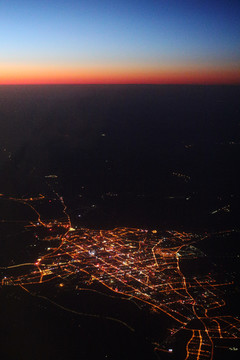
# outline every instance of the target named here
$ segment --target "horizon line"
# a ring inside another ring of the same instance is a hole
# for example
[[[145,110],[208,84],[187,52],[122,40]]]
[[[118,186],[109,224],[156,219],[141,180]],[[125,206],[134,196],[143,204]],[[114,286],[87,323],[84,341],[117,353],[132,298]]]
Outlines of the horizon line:
[[[109,85],[176,85],[184,85],[195,86],[193,85],[201,86],[199,85],[206,86],[240,86],[240,81],[238,82],[188,82],[178,83],[180,82],[172,83],[165,82],[163,83],[152,82],[146,83],[135,82],[127,83],[129,82],[123,83],[106,83],[102,82],[102,83],[98,82],[94,83],[93,82],[85,83],[67,83],[69,82],[63,83],[57,83],[59,82],[54,83],[50,82],[50,83],[6,83],[0,83],[0,86],[45,86],[54,85],[52,86],[61,85],[74,85],[104,85],[108,86]]]

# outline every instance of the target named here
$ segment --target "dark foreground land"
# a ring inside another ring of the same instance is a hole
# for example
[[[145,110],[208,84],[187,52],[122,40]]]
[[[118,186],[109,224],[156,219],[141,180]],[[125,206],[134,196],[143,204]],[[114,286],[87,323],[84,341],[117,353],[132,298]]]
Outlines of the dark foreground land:
[[[212,238],[212,243],[204,241],[198,246],[208,257],[210,263],[234,283],[224,295],[228,303],[227,312],[239,315],[237,305],[239,298],[239,234],[240,194],[239,190],[240,176],[238,169],[240,150],[240,86],[124,86],[66,86],[0,86],[0,193],[7,197],[19,198],[44,195],[53,201],[41,210],[46,219],[63,217],[59,203],[55,205],[53,200],[56,193],[64,198],[73,225],[95,229],[109,229],[117,227],[130,227],[163,231],[171,229],[202,234],[233,230],[232,237]],[[107,302],[103,295],[76,294],[75,284],[70,284],[62,290],[49,284],[43,290],[44,295],[89,313],[97,313],[101,318],[89,318],[68,313],[39,298],[33,298],[19,288],[0,288],[0,326],[3,331],[0,340],[0,357],[7,360],[54,359],[156,359],[150,339],[157,336],[164,337],[168,324],[165,318],[157,317],[145,309],[141,310],[116,299]],[[32,218],[31,211],[3,199],[0,203],[0,219],[14,221],[10,223],[0,223],[0,267],[35,260],[42,248],[38,246],[38,239],[22,229],[21,224],[15,221]],[[175,342],[174,354],[161,353],[157,355],[159,359],[185,359],[184,339],[180,336]],[[104,320],[104,315],[115,316],[125,321],[131,317],[131,323],[137,330],[134,335],[118,323]],[[216,359],[237,359],[240,352],[215,348]],[[196,273],[201,270],[201,264],[188,264]]]

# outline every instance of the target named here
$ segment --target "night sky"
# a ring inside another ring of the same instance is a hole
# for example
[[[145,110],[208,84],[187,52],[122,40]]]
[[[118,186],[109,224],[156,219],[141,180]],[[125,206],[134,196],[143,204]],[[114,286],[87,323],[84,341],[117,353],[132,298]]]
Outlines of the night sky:
[[[1,1],[0,2],[0,84],[83,83],[202,83],[240,83],[240,2],[232,0],[123,0],[119,1],[105,0],[67,0],[21,0]]]

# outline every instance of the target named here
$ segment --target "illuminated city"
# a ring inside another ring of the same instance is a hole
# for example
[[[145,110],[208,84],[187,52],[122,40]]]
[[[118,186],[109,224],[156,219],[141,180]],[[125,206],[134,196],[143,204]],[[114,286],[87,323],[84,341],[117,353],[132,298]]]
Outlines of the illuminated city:
[[[240,339],[240,322],[238,318],[223,314],[222,308],[226,303],[221,297],[223,292],[219,290],[232,283],[218,282],[211,273],[196,276],[189,271],[183,271],[182,266],[186,260],[203,258],[207,255],[197,248],[197,243],[211,236],[210,234],[198,235],[190,233],[171,231],[148,230],[131,228],[116,228],[112,230],[97,230],[84,228],[73,225],[63,198],[55,192],[57,198],[63,209],[64,218],[60,220],[55,219],[50,221],[44,220],[38,209],[39,204],[50,201],[42,195],[30,198],[7,198],[2,195],[0,199],[23,204],[35,213],[36,220],[26,222],[25,229],[32,231],[39,240],[48,245],[45,252],[31,263],[15,264],[0,268],[4,275],[0,280],[2,286],[18,286],[27,292],[31,292],[30,287],[35,284],[43,284],[57,279],[59,288],[63,288],[71,277],[76,276],[79,281],[75,286],[87,289],[91,284],[100,283],[106,288],[106,294],[114,294],[146,307],[154,313],[164,314],[171,318],[174,325],[169,331],[170,336],[177,336],[180,331],[184,331],[188,340],[185,345],[185,360],[195,360],[214,359],[214,345],[222,341],[224,348],[226,340],[235,340]],[[164,341],[152,341],[155,350],[169,353],[173,351]],[[233,344],[231,350],[238,350]],[[232,230],[223,232],[228,234]]]
[[[18,1],[0,1],[0,326],[0,360],[239,360],[240,348],[240,173],[239,169],[240,147],[240,47],[240,1],[118,0]]]

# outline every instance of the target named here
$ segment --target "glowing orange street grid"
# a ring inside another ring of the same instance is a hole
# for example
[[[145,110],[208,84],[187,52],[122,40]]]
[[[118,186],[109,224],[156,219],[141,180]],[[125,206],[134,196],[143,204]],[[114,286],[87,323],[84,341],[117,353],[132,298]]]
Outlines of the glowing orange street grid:
[[[27,285],[48,282],[55,278],[66,279],[79,273],[81,284],[87,286],[94,280],[99,282],[112,291],[125,297],[146,305],[156,312],[163,313],[174,319],[176,326],[172,331],[175,335],[180,329],[189,332],[189,340],[186,345],[186,355],[185,360],[196,360],[213,359],[214,341],[218,339],[240,339],[240,321],[230,316],[211,316],[211,310],[224,306],[225,302],[219,296],[218,287],[225,284],[218,284],[210,275],[202,277],[185,276],[181,269],[181,262],[185,259],[198,258],[200,252],[193,244],[205,238],[194,234],[172,231],[161,232],[127,228],[118,228],[111,230],[94,230],[82,228],[78,229],[73,228],[62,197],[58,197],[63,206],[63,211],[66,217],[66,221],[43,222],[39,213],[33,205],[37,200],[44,201],[42,194],[39,198],[19,199],[11,199],[25,204],[35,211],[38,217],[36,222],[30,222],[26,227],[45,228],[50,232],[57,229],[62,230],[62,235],[48,235],[47,240],[58,240],[59,246],[49,249],[48,253],[39,257],[34,263],[9,266],[3,269],[17,269],[22,266],[29,267],[29,272],[24,275],[20,275],[5,277],[1,280],[2,285],[19,286],[28,291]],[[154,343],[157,350],[168,351],[164,346]],[[61,281],[60,287],[64,285]]]

